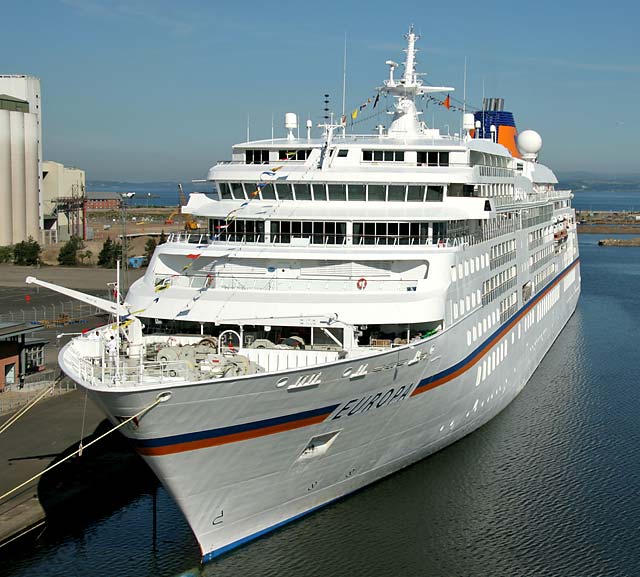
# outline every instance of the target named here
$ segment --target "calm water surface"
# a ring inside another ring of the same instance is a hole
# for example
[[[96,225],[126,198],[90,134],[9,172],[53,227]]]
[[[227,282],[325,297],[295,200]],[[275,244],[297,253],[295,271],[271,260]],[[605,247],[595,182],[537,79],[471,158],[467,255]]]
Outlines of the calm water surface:
[[[360,492],[200,568],[198,548],[184,519],[163,489],[158,490],[156,549],[152,540],[152,493],[133,496],[124,505],[70,526],[46,531],[35,546],[13,552],[0,563],[0,574],[15,576],[133,576],[186,574],[210,577],[235,576],[471,576],[640,576],[640,386],[637,375],[640,278],[640,254],[636,248],[597,247],[597,237],[581,236],[583,294],[576,312],[519,397],[489,424],[443,451]]]

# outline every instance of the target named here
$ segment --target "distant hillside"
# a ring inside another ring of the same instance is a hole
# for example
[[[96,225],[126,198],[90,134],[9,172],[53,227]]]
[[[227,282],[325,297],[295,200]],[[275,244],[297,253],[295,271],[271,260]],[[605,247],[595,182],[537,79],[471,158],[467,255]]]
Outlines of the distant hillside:
[[[640,175],[602,175],[584,172],[576,172],[574,173],[560,173],[557,175],[562,187],[571,189],[577,191],[583,190],[621,192],[631,192],[640,191]]]

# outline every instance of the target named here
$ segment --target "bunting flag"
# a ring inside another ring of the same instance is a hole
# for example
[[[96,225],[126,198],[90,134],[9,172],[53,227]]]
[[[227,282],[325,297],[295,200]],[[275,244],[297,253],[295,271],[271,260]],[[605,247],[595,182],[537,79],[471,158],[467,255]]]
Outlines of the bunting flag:
[[[346,115],[342,115],[341,118],[341,124],[344,125],[346,124],[347,119]]]
[[[358,109],[354,109],[351,115],[352,120],[356,120],[358,115]]]
[[[154,288],[155,292],[159,292],[164,290],[170,287],[170,283],[169,279],[163,279],[156,284]]]
[[[449,110],[451,106],[450,99],[450,95],[447,95],[443,103],[444,106]]]
[[[375,98],[372,108],[375,109],[379,101],[380,95],[379,93],[378,93]]]

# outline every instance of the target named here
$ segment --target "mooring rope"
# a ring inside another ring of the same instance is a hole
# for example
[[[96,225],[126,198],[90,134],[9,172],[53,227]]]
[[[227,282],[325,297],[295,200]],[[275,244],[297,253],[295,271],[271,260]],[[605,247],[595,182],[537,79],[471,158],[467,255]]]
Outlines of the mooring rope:
[[[54,382],[53,384],[48,387],[37,397],[32,401],[25,407],[19,411],[5,423],[0,428],[0,434],[7,430],[8,428],[16,422],[43,398],[47,395],[46,394],[53,390],[58,383],[62,380],[63,376],[59,376]]]
[[[61,464],[79,454],[85,449],[96,443],[102,439],[153,408],[160,403],[168,399],[161,394],[155,401],[132,416],[128,418],[90,442],[85,446],[77,450],[58,462],[53,464],[34,476],[0,496],[0,501],[11,495]]]

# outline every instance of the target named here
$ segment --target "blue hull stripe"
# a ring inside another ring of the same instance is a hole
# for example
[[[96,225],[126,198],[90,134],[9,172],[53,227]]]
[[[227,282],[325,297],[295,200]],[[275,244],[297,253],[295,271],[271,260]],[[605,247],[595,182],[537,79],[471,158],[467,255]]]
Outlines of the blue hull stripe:
[[[137,448],[155,448],[201,441],[252,432],[256,432],[262,429],[268,429],[279,426],[293,424],[297,421],[304,421],[311,420],[331,414],[339,405],[337,404],[316,409],[247,423],[219,428],[152,439],[146,439],[134,440]]]
[[[439,373],[430,376],[422,380],[411,395],[414,396],[431,389],[452,379],[469,369],[481,359],[484,355],[495,343],[506,335],[520,320],[524,316],[558,284],[562,278],[568,274],[579,262],[579,258],[575,260],[552,280],[534,297],[507,321],[486,339],[473,351],[468,356],[452,366]]]

